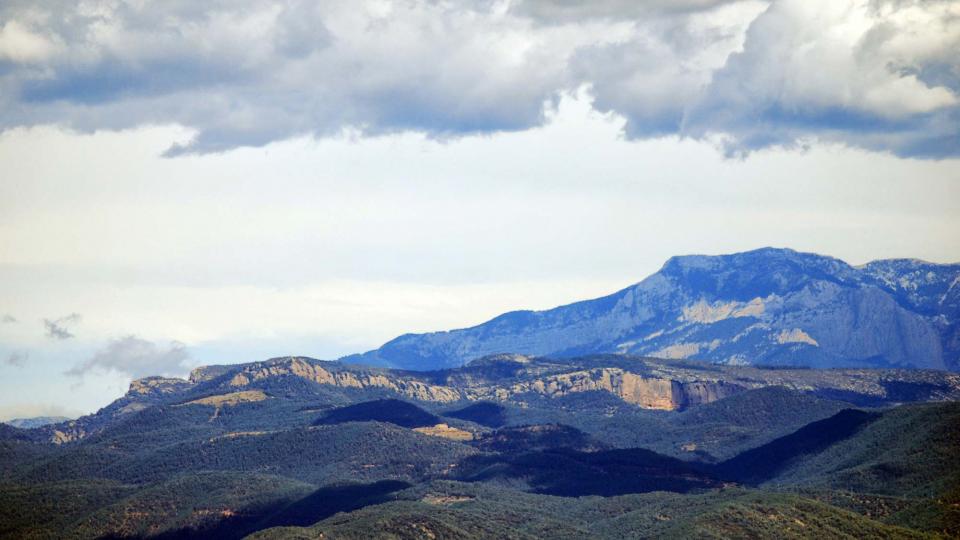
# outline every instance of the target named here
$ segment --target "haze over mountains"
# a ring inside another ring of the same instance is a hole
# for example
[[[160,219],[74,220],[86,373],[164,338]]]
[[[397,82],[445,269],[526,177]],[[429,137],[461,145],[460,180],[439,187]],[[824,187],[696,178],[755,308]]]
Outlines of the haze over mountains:
[[[910,259],[878,260],[856,268],[836,258],[784,249],[766,248],[748,252],[717,256],[680,256],[669,259],[661,270],[633,286],[601,298],[579,302],[545,311],[518,311],[506,313],[478,326],[457,330],[400,336],[375,350],[341,359],[346,362],[418,370],[459,367],[477,357],[504,352],[556,357],[603,353],[625,353],[675,359],[695,359],[731,365],[803,366],[821,368],[846,367],[894,367],[960,370],[960,264],[936,264]]]

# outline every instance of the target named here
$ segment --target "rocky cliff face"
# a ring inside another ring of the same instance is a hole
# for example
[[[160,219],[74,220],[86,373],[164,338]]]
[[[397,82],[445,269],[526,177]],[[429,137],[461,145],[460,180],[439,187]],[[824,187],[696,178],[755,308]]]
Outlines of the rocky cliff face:
[[[131,382],[127,395],[153,396],[165,394],[171,394],[181,391],[190,386],[190,382],[175,378],[155,376],[135,380]]]
[[[586,370],[577,370],[521,382],[504,387],[495,387],[491,391],[476,390],[470,393],[473,399],[484,399],[495,398],[504,400],[530,393],[553,397],[558,397],[580,392],[602,391],[610,393],[626,402],[646,409],[675,410],[698,404],[711,402],[743,390],[741,387],[720,381],[703,381],[681,382],[667,378],[644,376],[617,368],[595,368]]]
[[[326,400],[350,402],[393,396],[443,407],[455,402],[496,401],[526,408],[532,400],[552,400],[580,394],[605,393],[640,408],[673,411],[715,401],[749,389],[777,386],[871,405],[904,401],[960,399],[960,374],[922,370],[848,370],[766,369],[636,357],[627,355],[608,355],[555,359],[502,354],[481,358],[461,368],[431,372],[415,372],[358,366],[291,356],[241,365],[204,367],[194,371],[190,380],[154,377],[133,381],[127,394],[95,414],[36,430],[38,437],[60,444],[77,441],[154,406],[190,407],[195,406],[214,407],[211,422],[218,417],[222,409],[294,399],[306,404]]]
[[[611,295],[542,312],[514,311],[472,328],[427,334],[401,336],[374,351],[342,359],[349,362],[423,370],[460,366],[477,357],[506,351],[542,356],[566,356],[600,353],[628,353],[678,359],[688,358],[733,365],[795,365],[815,367],[896,367],[960,369],[960,265],[939,265],[909,260],[879,261],[855,268],[837,259],[781,249],[764,249],[726,256],[688,256],[671,258],[658,273],[635,285]]]
[[[235,387],[245,387],[256,381],[287,375],[298,377],[320,384],[352,389],[385,389],[410,398],[425,401],[450,402],[463,398],[459,391],[448,387],[430,384],[414,378],[397,375],[390,375],[380,372],[364,370],[344,370],[325,367],[322,363],[311,362],[300,358],[291,358],[284,361],[276,362],[256,363],[242,369],[234,374],[228,383]]]
[[[486,358],[473,367],[485,366],[492,369],[493,374],[475,370],[471,373],[448,373],[430,378],[382,370],[369,370],[362,368],[344,369],[342,365],[294,358],[251,364],[241,368],[231,375],[228,385],[235,388],[250,387],[260,381],[286,376],[298,377],[319,384],[342,388],[387,390],[408,398],[423,401],[444,403],[465,400],[512,400],[527,394],[557,397],[583,392],[600,391],[612,394],[626,402],[650,409],[673,410],[720,399],[741,390],[741,387],[720,381],[698,381],[682,382],[663,377],[640,375],[620,368],[610,367],[583,369],[566,366],[559,373],[525,357],[500,355],[491,359]],[[508,380],[501,380],[496,372],[506,364],[521,365]]]

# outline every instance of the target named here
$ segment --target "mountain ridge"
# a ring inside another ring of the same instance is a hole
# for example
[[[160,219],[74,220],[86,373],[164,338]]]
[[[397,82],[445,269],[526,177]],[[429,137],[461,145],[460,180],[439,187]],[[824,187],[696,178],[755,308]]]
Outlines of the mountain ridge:
[[[404,399],[435,406],[489,402],[527,407],[532,399],[554,401],[585,396],[602,396],[621,406],[664,411],[682,410],[760,388],[777,387],[861,405],[873,406],[909,401],[960,399],[960,374],[934,370],[902,369],[842,369],[824,370],[717,365],[704,362],[637,357],[629,355],[599,355],[569,358],[542,358],[502,354],[480,358],[461,368],[425,372],[369,367],[301,357],[283,357],[252,363],[194,369],[189,379],[149,377],[132,381],[128,393],[94,414],[74,420],[24,431],[37,438],[61,444],[84,439],[121,419],[158,407],[207,407],[212,420],[225,410],[243,403],[267,403],[278,398],[321,399],[332,405],[372,399]]]
[[[625,353],[672,358],[688,358],[728,364],[799,365],[814,367],[912,367],[960,370],[960,264],[929,263],[912,259],[883,259],[855,267],[837,258],[780,248],[763,248],[729,255],[689,255],[670,257],[656,274],[611,294],[539,311],[510,311],[473,327],[420,334],[403,334],[374,350],[341,358],[343,362],[420,370],[456,367],[484,355],[509,352],[540,356],[569,356],[600,353]]]
[[[260,530],[268,537],[320,537],[319,529],[299,530],[288,527],[328,527],[332,520],[377,519],[352,525],[346,537],[368,537],[371,530],[384,531],[383,519],[398,520],[388,530],[438,533],[443,530],[423,519],[442,510],[469,513],[450,516],[454,535],[469,514],[490,525],[478,537],[507,536],[537,515],[564,526],[578,506],[589,504],[570,537],[624,538],[626,531],[659,531],[684,537],[702,516],[704,531],[745,531],[743,536],[767,536],[788,522],[801,537],[817,522],[825,535],[920,537],[927,531],[957,536],[956,464],[958,403],[908,403],[960,399],[960,373],[912,369],[798,369],[727,365],[607,354],[573,358],[546,358],[504,354],[480,358],[461,368],[424,372],[375,368],[297,357],[196,369],[189,379],[150,377],[132,382],[127,394],[98,413],[58,425],[26,430],[0,425],[0,537],[239,538]],[[548,524],[528,537],[552,537],[560,530]],[[415,514],[395,514],[392,504],[417,505]],[[757,455],[766,467],[754,475]],[[732,391],[698,393],[695,388]]]
[[[646,536],[953,537],[960,533],[957,464],[960,373],[918,367],[914,354],[950,333],[957,279],[952,266],[934,267],[914,261],[872,263],[868,273],[831,258],[773,250],[721,258],[703,256],[670,259],[661,272],[620,293],[549,313],[513,312],[471,335],[444,333],[449,342],[434,354],[461,353],[464,364],[432,370],[397,369],[301,357],[280,357],[251,363],[197,367],[185,378],[154,376],[132,381],[126,394],[94,414],[30,430],[0,425],[0,537],[202,538],[368,536],[374,531],[421,536],[625,538],[641,530]],[[889,357],[861,363],[899,366],[820,369],[795,365],[805,352],[845,346],[831,342],[830,325],[853,336],[852,350],[880,347]],[[710,352],[750,354],[760,365],[724,361],[724,356],[656,358],[632,352],[644,348],[688,346],[711,339],[718,343]],[[561,354],[498,353],[465,359],[487,346],[518,344],[516,328],[546,332],[546,337],[520,332],[528,345],[561,346]],[[755,348],[730,350],[741,341]],[[419,357],[431,353],[429,339]]]

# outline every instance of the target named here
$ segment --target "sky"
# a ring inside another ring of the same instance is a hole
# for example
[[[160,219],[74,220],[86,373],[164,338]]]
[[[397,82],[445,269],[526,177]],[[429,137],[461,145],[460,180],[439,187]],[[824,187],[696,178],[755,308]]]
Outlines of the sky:
[[[543,309],[612,292],[643,279],[675,254],[726,254],[770,245],[828,254],[857,265],[878,258],[911,257],[937,262],[960,262],[960,3],[948,1],[775,0],[419,1],[7,1],[0,3],[0,418],[91,413],[124,393],[131,379],[151,375],[183,376],[197,365],[244,362],[295,354],[327,359],[369,350],[400,334],[470,326],[512,309]]]

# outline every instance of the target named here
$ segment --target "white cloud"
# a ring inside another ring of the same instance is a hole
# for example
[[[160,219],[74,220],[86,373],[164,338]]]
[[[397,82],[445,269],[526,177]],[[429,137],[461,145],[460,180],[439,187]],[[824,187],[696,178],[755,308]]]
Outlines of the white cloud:
[[[767,6],[762,2],[740,2],[728,4],[713,10],[684,17],[648,21],[638,25],[628,39],[614,43],[582,48],[574,55],[571,65],[572,76],[576,84],[589,84],[596,108],[625,116],[626,131],[629,136],[640,138],[679,133],[686,110],[699,99],[704,89],[710,82],[713,72],[723,66],[730,54],[742,49],[746,28]]]
[[[0,28],[0,60],[4,59],[19,63],[35,63],[49,60],[59,49],[58,44],[42,35],[34,32],[16,20],[8,20]]]
[[[734,152],[774,145],[792,146],[811,137],[922,158],[957,155],[959,70],[955,52],[960,45],[960,6],[950,1],[788,0],[712,0],[574,3],[558,0],[448,2],[310,2],[295,0],[224,2],[97,2],[49,4],[15,0],[0,6],[0,50],[13,64],[0,71],[0,129],[53,123],[84,131],[176,124],[191,130],[195,137],[169,148],[169,155],[215,152],[302,136],[333,137],[345,132],[367,136],[409,131],[443,139],[479,133],[526,130],[542,126],[559,96],[589,85],[599,110],[624,116],[629,138],[675,135],[724,140]]]
[[[515,0],[509,4],[510,11],[519,15],[526,16],[548,23],[574,22],[597,18],[629,20],[654,16],[667,16],[704,10],[723,4],[734,3],[738,0],[594,0],[590,2],[579,2],[567,0]]]
[[[956,4],[903,2],[878,4],[862,0],[829,1],[782,0],[775,2],[749,26],[743,51],[732,55],[685,114],[683,133],[698,137],[713,135],[725,136],[733,152],[779,144],[788,146],[810,138],[841,141],[878,150],[888,150],[908,155],[925,153],[917,140],[941,141],[926,147],[926,155],[952,155],[960,149],[942,145],[957,137],[956,128],[942,125],[941,120],[957,114],[957,87],[950,88],[947,81],[925,83],[918,75],[931,65],[932,59],[945,60],[947,52],[960,46],[960,9]],[[953,56],[948,69],[960,71],[960,62]],[[939,36],[933,40],[921,36],[929,31]]]
[[[560,89],[564,55],[579,42],[574,32],[558,30],[530,31],[531,22],[484,11],[475,11],[432,2],[374,3],[332,2],[323,5],[294,1],[269,3],[222,3],[203,8],[149,2],[104,10],[96,16],[61,16],[72,23],[58,28],[70,45],[69,50],[50,62],[42,72],[18,70],[6,77],[27,104],[22,113],[7,115],[6,125],[28,125],[53,119],[82,130],[105,128],[104,117],[111,116],[109,128],[176,122],[197,130],[196,138],[186,147],[176,147],[173,152],[222,150],[244,145],[259,146],[275,140],[305,134],[330,135],[347,128],[369,133],[415,130],[438,135],[522,129],[540,123],[543,104]]]
[[[154,375],[184,375],[188,369],[187,361],[189,356],[184,345],[178,342],[172,342],[164,347],[131,335],[114,340],[90,358],[68,370],[66,374],[72,376],[82,376],[90,372],[114,372],[136,378]]]

